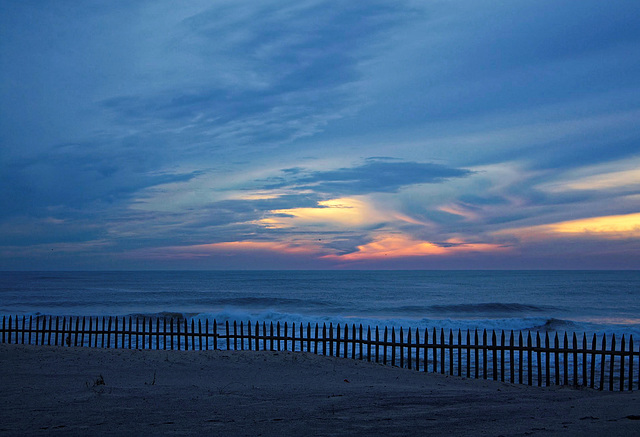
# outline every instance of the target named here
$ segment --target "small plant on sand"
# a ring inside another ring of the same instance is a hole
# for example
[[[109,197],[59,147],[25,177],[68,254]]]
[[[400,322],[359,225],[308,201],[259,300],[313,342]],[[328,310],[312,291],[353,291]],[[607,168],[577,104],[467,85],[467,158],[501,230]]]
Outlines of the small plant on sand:
[[[104,391],[104,386],[106,386],[106,384],[102,375],[100,374],[91,384],[88,382],[85,383],[87,387],[97,393],[103,393]]]

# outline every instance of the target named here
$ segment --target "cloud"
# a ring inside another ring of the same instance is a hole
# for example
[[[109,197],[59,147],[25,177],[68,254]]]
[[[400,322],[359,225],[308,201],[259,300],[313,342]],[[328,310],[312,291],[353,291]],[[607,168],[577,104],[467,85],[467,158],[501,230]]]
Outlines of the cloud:
[[[620,215],[595,217],[560,222],[528,227],[509,229],[505,229],[495,233],[497,235],[514,235],[522,240],[527,241],[546,239],[569,238],[602,239],[636,239],[640,238],[640,213]]]
[[[373,193],[389,193],[396,192],[406,186],[418,184],[432,184],[441,183],[453,178],[461,178],[473,174],[471,170],[453,168],[438,164],[411,162],[400,162],[375,159],[369,159],[362,165],[351,167],[345,167],[334,170],[304,172],[298,172],[292,175],[286,175],[278,181],[265,185],[264,189],[289,188],[294,188],[298,190],[310,190],[321,193],[329,193],[334,196],[343,195],[359,195]]]

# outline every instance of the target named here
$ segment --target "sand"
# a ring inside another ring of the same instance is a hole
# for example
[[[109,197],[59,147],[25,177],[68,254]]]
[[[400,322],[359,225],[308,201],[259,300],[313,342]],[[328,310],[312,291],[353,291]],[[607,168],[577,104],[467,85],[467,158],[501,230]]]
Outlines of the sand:
[[[432,435],[461,436],[477,435],[506,436],[592,435],[622,436],[640,435],[640,392],[602,392],[564,387],[540,388],[432,374],[341,358],[324,357],[306,353],[238,351],[153,351],[50,347],[0,344],[0,435],[59,434],[141,435],[156,434],[200,434],[233,436],[360,435]]]

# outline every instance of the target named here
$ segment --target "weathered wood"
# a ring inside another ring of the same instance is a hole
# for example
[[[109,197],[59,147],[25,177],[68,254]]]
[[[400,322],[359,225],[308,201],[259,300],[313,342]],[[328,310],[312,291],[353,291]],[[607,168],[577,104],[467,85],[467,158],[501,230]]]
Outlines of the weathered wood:
[[[383,364],[387,365],[387,349],[388,333],[388,329],[385,325],[384,333],[383,344]]]
[[[315,338],[314,353],[317,354],[319,354],[318,353],[319,327],[317,322],[315,325]]]
[[[404,366],[404,340],[403,329],[404,328],[400,327],[399,336],[399,353],[400,367],[403,368]]]
[[[550,341],[549,336],[547,331],[545,334],[546,359],[545,362],[545,378],[546,376],[545,384],[547,387],[550,386],[550,360],[551,352]]]
[[[32,341],[32,322],[33,317],[31,315],[29,318],[29,327],[28,344],[30,345]],[[78,332],[78,328],[76,326],[76,333]],[[77,333],[76,335],[76,346],[77,344]],[[79,318],[76,319],[79,320]]]
[[[396,366],[396,344],[395,329],[396,328],[392,327],[391,336],[391,366]]]
[[[519,355],[518,359],[519,363],[518,370],[518,376],[519,384],[523,384],[523,353],[524,355],[523,338],[522,333],[520,330],[518,339],[519,337],[518,347]]]
[[[359,342],[359,359],[362,360],[363,360],[363,345],[364,347],[363,339],[364,341],[363,332],[363,327],[361,323],[359,326],[359,338],[358,336]]]
[[[471,330],[467,329],[466,343],[467,347],[466,350],[467,354],[466,371],[466,377],[470,379],[471,373],[470,374],[471,353],[471,347],[470,349],[471,342],[470,331]]]
[[[340,357],[341,337],[341,326],[339,322],[338,324],[335,329],[336,329],[335,342],[335,355],[336,357]]]
[[[348,324],[345,324],[344,327],[344,351],[343,356],[344,358],[348,358],[348,346],[349,342],[348,335],[349,331]]]
[[[531,333],[529,330],[527,337],[527,364],[528,386],[532,386],[532,352],[532,340]]]
[[[411,330],[410,327],[407,331],[407,367],[408,369],[412,369],[412,345]]]
[[[578,378],[578,365],[579,367],[578,358],[578,348],[577,337],[575,333],[573,333],[572,343],[573,351],[573,383],[574,387],[579,385]]]
[[[440,337],[440,345],[441,349],[440,358],[440,372],[441,374],[445,374],[445,346],[446,348],[445,341],[444,330],[445,329],[441,328]]]
[[[475,361],[474,365],[475,369],[474,375],[475,379],[479,379],[479,348],[477,347],[479,343],[479,338],[478,331],[479,330],[475,329],[474,340],[474,345],[476,346],[474,349],[474,355]]]
[[[588,371],[587,364],[587,342],[586,333],[583,333],[582,348],[583,349],[582,356],[582,378],[583,376],[582,385],[587,388],[587,375]]]
[[[415,359],[415,365],[416,371],[420,371],[420,343],[419,330],[420,329],[416,328],[415,335],[415,342],[416,346],[415,351],[416,352]],[[424,362],[426,366],[426,356]],[[376,337],[376,341],[378,340]],[[376,331],[377,333],[377,328]]]
[[[633,364],[634,356],[633,337],[634,336],[630,335],[629,340],[629,372],[628,379],[629,383],[628,385],[628,389],[630,392],[633,388],[633,378],[634,368]],[[639,376],[639,384],[640,382],[640,374]]]
[[[605,375],[606,347],[606,334],[603,334],[603,339],[601,345],[601,365],[600,384],[600,388],[601,392],[604,388]]]
[[[454,366],[454,357],[453,352],[454,348],[453,343],[454,342],[453,333],[451,329],[449,331],[449,375],[453,375],[455,373],[453,372]]]
[[[484,328],[483,333],[482,341],[483,349],[482,347],[483,357],[483,379],[487,379],[487,332]]]
[[[238,350],[238,340],[237,325],[237,321],[234,320],[233,325],[233,350]]]
[[[371,346],[372,348],[371,341],[371,330],[370,326],[368,326],[367,333],[367,361],[371,361]]]
[[[559,361],[560,353],[559,338],[557,333],[556,332],[554,340],[555,358],[555,363],[554,361],[555,369],[555,381],[556,385],[560,385],[560,359]]]
[[[624,334],[621,340],[621,352],[622,352],[620,360],[620,391],[624,391],[625,366],[625,352],[626,350],[625,337]]]
[[[281,330],[280,323],[278,320],[276,327],[276,350],[279,351],[281,350]]]
[[[323,323],[322,334],[322,355],[327,355],[326,350],[327,344],[326,340],[327,338],[327,334],[326,323]]]
[[[492,355],[493,365],[492,374],[492,378],[495,382],[498,378],[498,365],[497,354],[498,352],[496,347],[497,339],[496,335],[495,330],[492,330]]]
[[[563,362],[563,368],[564,374],[563,372],[564,380],[564,385],[569,385],[569,373],[568,366],[569,356],[568,337],[566,331],[564,335],[563,350],[564,348],[563,357],[564,361]]]
[[[460,376],[462,375],[462,334],[460,329],[458,329],[458,345],[457,349],[458,359],[458,370],[457,375]],[[503,344],[504,342],[504,331],[503,333]]]
[[[615,358],[615,349],[616,345],[615,334],[612,335],[610,354],[610,361],[609,384],[609,390],[613,392],[614,380]]]
[[[480,378],[480,366],[482,361],[482,378],[505,381],[507,371],[511,381],[533,385],[533,379],[536,374],[537,384],[549,386],[552,382],[551,362],[554,361],[556,385],[588,386],[602,390],[632,390],[636,388],[636,372],[640,374],[640,351],[634,350],[633,337],[624,335],[619,343],[612,335],[610,348],[606,349],[608,338],[604,334],[600,346],[594,333],[590,346],[583,332],[581,346],[577,333],[564,333],[562,340],[556,332],[553,344],[547,331],[544,336],[544,345],[541,332],[528,332],[525,339],[521,331],[517,342],[512,330],[508,343],[504,329],[499,334],[493,329],[489,340],[487,329],[483,330],[481,340],[475,329],[475,344],[468,329],[464,345],[462,331],[458,329],[457,342],[450,328],[448,342],[443,328],[433,328],[433,341],[429,341],[429,332],[426,328],[422,341],[419,329],[405,331],[405,327],[399,327],[398,336],[393,326],[389,337],[389,330],[386,326],[381,336],[380,327],[367,327],[365,336],[363,324],[351,326],[352,336],[349,340],[349,324],[323,324],[321,334],[317,323],[314,336],[308,322],[306,338],[302,323],[298,337],[295,323],[291,323],[291,335],[288,322],[270,323],[270,335],[264,322],[262,336],[260,332],[260,323],[256,322],[254,331],[250,320],[245,331],[244,321],[233,321],[233,330],[229,329],[231,321],[226,321],[227,331],[221,336],[217,331],[217,323],[214,318],[213,347],[217,349],[217,338],[226,339],[228,350],[259,350],[261,339],[264,349],[302,351],[306,341],[308,351],[333,356],[349,358],[349,345],[352,359],[365,359],[421,371],[419,363],[424,362],[423,370],[428,371],[429,360],[433,360],[433,372],[455,374],[457,361],[457,375],[462,376],[463,361],[466,357],[466,376]],[[44,316],[36,317],[28,316],[2,316],[2,338],[4,342],[14,343],[117,348],[134,347],[145,349],[179,349],[194,350],[209,349],[209,335],[208,321],[199,319],[196,327],[195,319],[179,318],[174,328],[173,319],[147,318],[136,318],[135,327],[132,317],[90,317],[87,324],[87,318],[74,317]],[[600,359],[600,384],[596,385],[596,361]],[[527,381],[522,377],[526,367]],[[475,376],[470,370],[473,361]],[[432,359],[429,353],[429,348],[433,349]],[[316,349],[309,347],[312,341]],[[507,363],[507,352],[511,357]]]
[[[594,332],[592,340],[592,346],[591,351],[592,349],[591,358],[590,379],[590,385],[589,383],[590,388],[594,389],[595,379],[595,374],[596,350],[597,342],[596,335]]]
[[[380,347],[379,330],[378,326],[376,326],[375,329],[375,337],[376,347],[375,362],[378,363],[379,361],[379,351]]]
[[[537,367],[538,383],[538,387],[542,387],[542,361],[541,350],[542,348],[540,334],[538,331],[536,334],[536,343],[537,349],[538,349],[536,354],[537,358]]]
[[[330,323],[329,328],[329,354],[330,356],[334,356],[334,338],[333,334],[334,330],[333,325],[334,324]]]
[[[83,346],[84,346],[85,331],[86,323],[86,319],[83,315],[82,322],[82,329],[80,345]]]

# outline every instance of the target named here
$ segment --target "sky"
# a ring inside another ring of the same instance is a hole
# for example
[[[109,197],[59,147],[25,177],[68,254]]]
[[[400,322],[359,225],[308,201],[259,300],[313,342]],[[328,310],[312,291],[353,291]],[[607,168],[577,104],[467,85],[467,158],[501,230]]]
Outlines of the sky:
[[[0,270],[226,269],[640,269],[640,3],[636,1],[553,0],[295,1],[42,1],[0,0]]]

